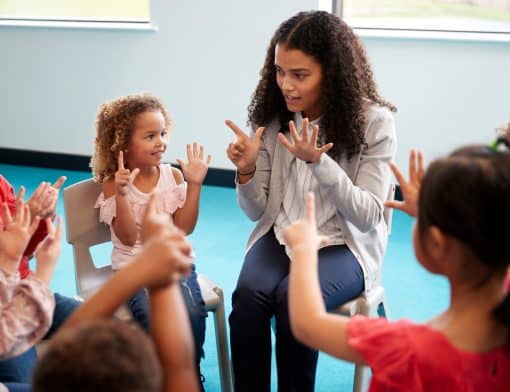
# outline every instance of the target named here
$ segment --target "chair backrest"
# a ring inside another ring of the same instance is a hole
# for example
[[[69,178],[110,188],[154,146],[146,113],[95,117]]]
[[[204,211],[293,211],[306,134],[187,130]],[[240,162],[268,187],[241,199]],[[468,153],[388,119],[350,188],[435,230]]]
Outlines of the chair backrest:
[[[66,187],[63,192],[66,226],[66,234],[67,242],[73,246],[77,289],[80,295],[85,296],[97,288],[111,275],[112,271],[110,265],[104,267],[96,268],[90,252],[90,248],[95,245],[111,241],[111,236],[108,227],[104,224],[99,222],[99,211],[94,206],[98,196],[101,192],[101,186],[91,178]]]

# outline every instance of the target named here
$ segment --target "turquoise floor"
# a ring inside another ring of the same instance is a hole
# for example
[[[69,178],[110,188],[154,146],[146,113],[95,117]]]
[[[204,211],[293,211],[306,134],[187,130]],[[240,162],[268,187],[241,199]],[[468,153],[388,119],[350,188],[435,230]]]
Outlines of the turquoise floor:
[[[198,271],[206,274],[222,286],[225,294],[227,315],[230,311],[230,299],[242,262],[245,243],[253,224],[246,218],[237,205],[234,189],[206,186],[203,190],[199,222],[195,231],[190,238],[194,246]],[[427,274],[417,262],[412,251],[411,237],[412,219],[397,211],[393,216],[393,227],[383,268],[383,282],[386,289],[392,318],[406,318],[418,321],[426,320],[446,307],[448,296],[448,288],[445,279]],[[54,181],[61,175],[68,176],[67,185],[89,177],[90,173],[6,165],[0,163],[0,173],[8,179],[16,189],[23,184],[26,188],[29,196],[40,181]],[[321,354],[318,368],[316,390],[326,392],[352,390],[353,366]],[[220,391],[213,322],[211,316],[208,320],[205,348],[206,357],[202,364],[202,371],[206,378],[205,388],[209,392]],[[52,284],[53,289],[63,294],[75,295],[73,256],[71,248],[64,240],[63,249]],[[59,200],[58,213],[63,216],[63,202]],[[274,362],[273,358],[273,390],[276,390]],[[98,254],[104,253],[107,259],[107,252],[99,249]]]

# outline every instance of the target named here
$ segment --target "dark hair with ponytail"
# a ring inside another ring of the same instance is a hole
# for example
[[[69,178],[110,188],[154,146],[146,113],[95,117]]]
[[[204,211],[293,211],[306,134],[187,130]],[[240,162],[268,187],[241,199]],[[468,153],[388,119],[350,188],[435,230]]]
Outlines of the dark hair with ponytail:
[[[435,226],[447,234],[463,242],[476,256],[480,263],[484,264],[492,274],[507,275],[510,262],[510,248],[508,244],[510,233],[499,228],[497,222],[510,222],[510,152],[507,147],[509,131],[500,141],[490,146],[467,146],[454,151],[447,158],[435,160],[427,170],[420,188],[418,215],[418,229],[421,234],[430,226]],[[494,311],[496,317],[510,327],[510,294]]]

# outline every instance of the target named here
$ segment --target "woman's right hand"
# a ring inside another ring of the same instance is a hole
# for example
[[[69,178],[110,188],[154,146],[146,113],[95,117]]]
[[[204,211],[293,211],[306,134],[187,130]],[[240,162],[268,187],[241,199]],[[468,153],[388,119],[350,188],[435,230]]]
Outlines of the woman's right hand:
[[[240,174],[253,173],[256,168],[256,162],[259,152],[261,139],[265,128],[261,127],[256,130],[255,135],[251,138],[239,128],[236,124],[229,120],[226,120],[225,123],[234,133],[237,137],[235,141],[229,144],[226,151],[228,157],[237,168]]]
[[[125,196],[127,192],[127,185],[132,184],[139,172],[139,169],[137,168],[132,171],[126,168],[124,164],[123,151],[121,150],[118,157],[118,168],[116,172],[115,171],[114,183],[117,194]]]

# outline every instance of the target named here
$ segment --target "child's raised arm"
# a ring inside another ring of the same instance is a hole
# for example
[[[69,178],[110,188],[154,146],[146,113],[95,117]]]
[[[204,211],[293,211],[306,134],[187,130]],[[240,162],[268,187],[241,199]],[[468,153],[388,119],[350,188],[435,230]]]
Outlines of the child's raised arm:
[[[194,141],[193,146],[187,145],[187,163],[179,159],[177,161],[181,167],[184,178],[187,182],[187,189],[186,200],[182,208],[178,209],[174,214],[173,220],[175,225],[181,229],[187,234],[190,234],[194,229],[198,218],[199,204],[201,190],[211,159],[210,154],[205,159],[203,146],[199,145]],[[181,177],[180,172],[173,170],[175,177]],[[177,183],[182,182],[182,178],[176,178]]]
[[[306,204],[307,208],[307,215],[306,220],[300,220],[287,227],[284,231],[284,237],[287,245],[291,247],[291,256],[289,286],[289,313],[292,332],[298,340],[311,347],[342,359],[360,364],[364,364],[362,356],[349,347],[347,330],[349,318],[334,314],[327,313],[320,289],[318,275],[318,249],[321,240],[317,232],[315,218],[314,196],[311,192],[307,198]]]

